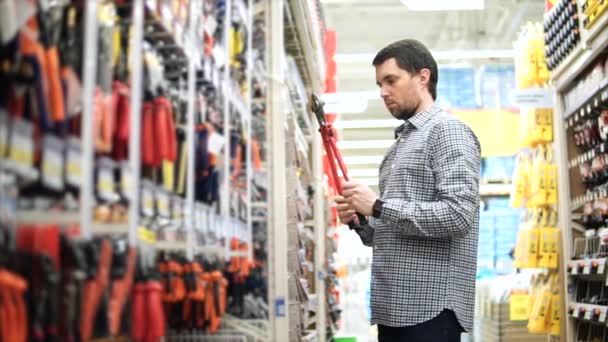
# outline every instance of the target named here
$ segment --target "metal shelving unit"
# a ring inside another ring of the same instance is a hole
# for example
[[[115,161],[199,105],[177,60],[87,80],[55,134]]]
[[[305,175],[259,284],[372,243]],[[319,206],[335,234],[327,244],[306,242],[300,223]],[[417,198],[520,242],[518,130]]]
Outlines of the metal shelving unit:
[[[576,105],[566,108],[565,94],[574,87],[575,81],[579,79],[599,56],[608,48],[608,31],[606,27],[608,23],[608,13],[604,13],[590,30],[581,29],[581,41],[570,54],[552,73],[551,83],[557,90],[554,119],[555,145],[556,152],[554,155],[558,166],[559,194],[559,226],[562,232],[561,261],[561,272],[564,292],[563,312],[562,341],[577,341],[576,333],[581,323],[578,319],[578,315],[568,311],[570,307],[578,310],[580,306],[576,300],[576,295],[577,282],[586,278],[572,274],[569,270],[572,264],[572,258],[576,253],[574,240],[583,236],[586,228],[579,223],[581,216],[580,211],[583,203],[587,198],[595,199],[597,191],[586,191],[578,178],[578,172],[574,172],[572,167],[578,153],[571,139],[573,123],[584,116],[589,105],[598,104],[595,100],[605,87],[606,82],[602,82],[596,91],[589,93],[587,98],[581,98]],[[602,276],[602,283],[607,279]]]

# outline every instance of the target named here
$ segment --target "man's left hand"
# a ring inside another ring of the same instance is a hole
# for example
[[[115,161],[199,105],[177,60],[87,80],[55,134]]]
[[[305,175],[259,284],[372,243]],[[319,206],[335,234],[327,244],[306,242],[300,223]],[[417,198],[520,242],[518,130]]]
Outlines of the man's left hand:
[[[351,208],[355,209],[359,213],[365,216],[371,216],[373,209],[373,205],[378,197],[374,191],[369,187],[359,183],[351,181],[343,183],[343,196],[349,204]]]

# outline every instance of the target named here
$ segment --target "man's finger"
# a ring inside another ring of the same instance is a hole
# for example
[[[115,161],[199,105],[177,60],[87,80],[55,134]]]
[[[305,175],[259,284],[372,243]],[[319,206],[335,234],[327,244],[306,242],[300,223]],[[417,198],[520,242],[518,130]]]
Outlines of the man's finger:
[[[358,183],[352,181],[348,181],[343,183],[342,186],[344,190],[349,189],[355,188],[358,184]],[[346,197],[344,194],[342,195]]]
[[[350,209],[350,208],[349,204],[345,203],[344,204],[340,204],[336,206],[337,210],[341,212],[346,210]]]
[[[343,203],[347,203],[346,199],[342,196],[336,196],[334,199],[335,202],[339,204]]]
[[[350,196],[354,195],[355,191],[352,187],[351,189],[347,190],[345,189],[344,188],[342,193],[344,198],[348,201],[348,197],[352,197]]]

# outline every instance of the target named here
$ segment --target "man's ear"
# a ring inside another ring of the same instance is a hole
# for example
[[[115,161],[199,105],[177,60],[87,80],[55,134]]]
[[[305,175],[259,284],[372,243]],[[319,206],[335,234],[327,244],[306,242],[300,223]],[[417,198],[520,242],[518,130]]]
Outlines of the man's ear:
[[[430,81],[431,76],[431,72],[429,69],[425,68],[422,68],[418,73],[420,79],[421,85],[428,89],[428,85]]]

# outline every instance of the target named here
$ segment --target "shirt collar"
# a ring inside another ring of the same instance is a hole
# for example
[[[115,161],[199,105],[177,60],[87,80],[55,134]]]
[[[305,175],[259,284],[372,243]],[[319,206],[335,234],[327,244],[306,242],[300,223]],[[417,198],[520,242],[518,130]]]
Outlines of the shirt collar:
[[[417,129],[421,129],[437,111],[438,108],[435,106],[433,106],[427,110],[417,113],[409,119],[405,120],[403,124],[396,128],[394,132],[396,138],[401,135],[408,126],[412,126]]]

